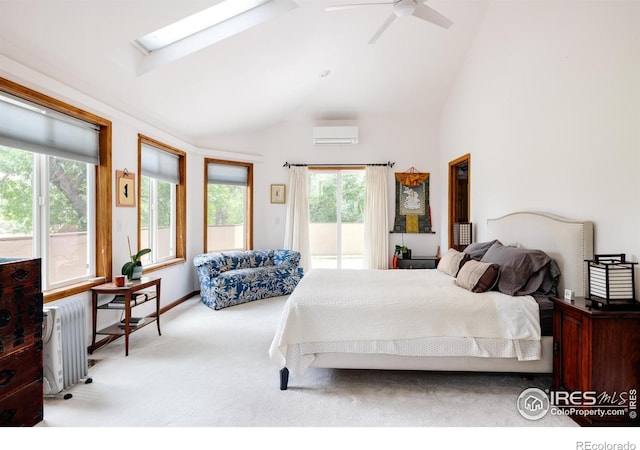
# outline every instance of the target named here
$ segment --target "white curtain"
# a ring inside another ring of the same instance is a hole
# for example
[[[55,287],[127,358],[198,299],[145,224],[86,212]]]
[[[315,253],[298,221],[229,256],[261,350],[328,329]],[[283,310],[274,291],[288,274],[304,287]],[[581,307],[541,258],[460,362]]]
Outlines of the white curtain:
[[[301,254],[301,261],[300,265],[308,272],[311,268],[309,226],[308,187],[308,171],[307,167],[292,166],[289,173],[289,197],[287,203],[287,209],[284,248],[299,251]]]
[[[366,171],[365,183],[366,187],[365,214],[365,246],[364,251],[365,263],[365,267],[369,269],[388,269],[389,265],[389,247],[388,240],[389,236],[388,215],[387,172],[387,166],[367,166]]]

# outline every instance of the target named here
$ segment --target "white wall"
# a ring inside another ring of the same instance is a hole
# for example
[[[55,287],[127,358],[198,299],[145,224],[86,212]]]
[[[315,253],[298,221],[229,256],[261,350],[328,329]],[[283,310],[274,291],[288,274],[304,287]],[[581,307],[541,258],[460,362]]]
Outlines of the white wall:
[[[595,253],[626,253],[637,262],[640,251],[638,228],[640,221],[639,193],[640,139],[640,3],[636,2],[495,2],[491,4],[441,118],[439,144],[443,163],[465,153],[471,153],[471,219],[477,226],[477,237],[482,241],[486,219],[519,210],[548,211],[565,217],[595,222]],[[442,191],[442,203],[446,201],[446,192]],[[441,163],[442,177],[446,168]],[[441,228],[447,219],[443,215]]]
[[[283,163],[373,163],[395,161],[395,166],[389,170],[388,184],[389,194],[389,227],[393,226],[395,198],[394,172],[403,172],[413,167],[419,171],[431,173],[430,193],[435,235],[404,235],[404,243],[417,255],[434,255],[438,245],[441,231],[437,225],[442,215],[441,192],[446,181],[438,170],[437,135],[434,121],[423,118],[405,119],[372,118],[349,122],[333,121],[329,122],[293,121],[284,122],[252,136],[253,144],[247,144],[247,135],[238,139],[228,138],[208,142],[203,145],[211,148],[234,147],[241,148],[247,152],[249,148],[264,155],[262,162],[254,164],[254,248],[279,248],[283,245],[286,216],[286,206],[281,204],[270,204],[270,184],[288,184],[288,169],[283,167]],[[359,144],[347,146],[318,146],[312,144],[312,127],[321,124],[340,124],[357,125],[359,129]],[[402,236],[390,234],[390,258],[394,244],[401,242]]]

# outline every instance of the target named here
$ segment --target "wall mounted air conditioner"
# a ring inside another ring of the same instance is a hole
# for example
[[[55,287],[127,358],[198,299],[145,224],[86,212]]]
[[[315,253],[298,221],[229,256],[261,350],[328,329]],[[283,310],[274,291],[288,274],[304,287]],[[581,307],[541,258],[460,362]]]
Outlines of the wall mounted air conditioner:
[[[313,143],[316,145],[350,145],[358,143],[358,127],[354,126],[319,126],[313,128]]]

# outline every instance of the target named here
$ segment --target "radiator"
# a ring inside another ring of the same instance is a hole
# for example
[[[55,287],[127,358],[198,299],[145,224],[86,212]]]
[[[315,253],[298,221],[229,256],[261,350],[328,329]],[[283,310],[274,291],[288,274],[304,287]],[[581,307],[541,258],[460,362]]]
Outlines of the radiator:
[[[77,299],[69,299],[46,304],[43,309],[44,316],[43,321],[43,365],[44,373],[43,382],[44,394],[55,395],[75,384],[88,375],[88,360],[87,356],[85,306],[84,301]]]

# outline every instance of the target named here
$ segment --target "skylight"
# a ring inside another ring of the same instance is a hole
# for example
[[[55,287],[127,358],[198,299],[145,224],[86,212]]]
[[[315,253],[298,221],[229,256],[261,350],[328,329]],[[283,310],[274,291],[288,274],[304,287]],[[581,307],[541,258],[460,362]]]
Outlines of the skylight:
[[[247,12],[259,6],[272,1],[270,0],[226,0],[200,12],[185,18],[146,35],[140,38],[136,39],[136,43],[149,53],[156,51],[173,44],[181,40],[215,26],[223,22]]]

